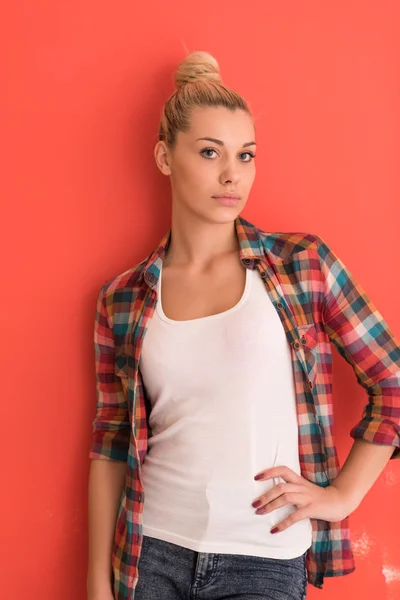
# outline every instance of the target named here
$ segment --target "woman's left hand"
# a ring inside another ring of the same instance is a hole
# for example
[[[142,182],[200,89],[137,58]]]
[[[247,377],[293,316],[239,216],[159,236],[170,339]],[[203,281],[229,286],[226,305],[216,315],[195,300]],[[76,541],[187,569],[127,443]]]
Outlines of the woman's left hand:
[[[277,466],[260,472],[261,477],[256,480],[260,481],[280,477],[286,481],[276,485],[267,492],[254,500],[252,507],[257,500],[261,501],[256,510],[256,514],[265,514],[287,504],[291,504],[297,507],[296,511],[275,526],[271,532],[277,533],[306,518],[315,518],[331,522],[340,521],[349,515],[356,508],[344,493],[332,484],[327,487],[322,487],[309,481],[286,466]]]

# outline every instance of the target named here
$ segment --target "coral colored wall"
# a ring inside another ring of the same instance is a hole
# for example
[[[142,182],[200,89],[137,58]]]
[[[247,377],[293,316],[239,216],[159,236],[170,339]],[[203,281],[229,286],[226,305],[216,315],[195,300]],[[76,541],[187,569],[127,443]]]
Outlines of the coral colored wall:
[[[160,107],[172,91],[172,72],[188,50],[206,49],[218,58],[224,80],[246,96],[257,119],[257,177],[243,216],[269,230],[308,231],[322,235],[335,249],[369,293],[395,332],[400,335],[399,297],[400,91],[400,4],[396,1],[312,1],[192,2],[75,0],[63,1],[10,2],[2,12],[3,69],[6,93],[1,93],[3,186],[1,296],[2,431],[1,558],[0,564],[2,596],[8,600],[85,599],[86,576],[88,451],[95,404],[94,361],[92,339],[96,295],[103,282],[143,259],[168,229],[170,209],[169,182],[157,171],[153,157]],[[390,463],[358,509],[350,516],[357,569],[352,575],[326,580],[323,591],[309,587],[308,600],[361,597],[365,600],[394,600],[400,597],[400,570],[398,509],[400,462]],[[337,445],[342,464],[352,444],[348,431],[360,416],[366,398],[351,369],[335,351],[334,358]]]

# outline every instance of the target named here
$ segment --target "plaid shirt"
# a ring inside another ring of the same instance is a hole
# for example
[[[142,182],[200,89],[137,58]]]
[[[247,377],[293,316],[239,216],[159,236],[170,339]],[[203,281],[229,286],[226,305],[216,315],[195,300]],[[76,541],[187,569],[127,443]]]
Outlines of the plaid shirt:
[[[323,239],[312,233],[265,232],[239,216],[234,220],[243,268],[257,269],[280,319],[290,346],[294,377],[299,438],[299,456],[302,477],[320,486],[328,486],[341,470],[333,438],[332,364],[332,344],[353,369],[358,382],[367,393],[367,403],[359,420],[349,432],[352,437],[395,447],[391,459],[400,458],[400,345],[390,328],[360,285]],[[156,288],[163,259],[170,240],[170,229],[156,248],[145,260],[103,284],[98,295],[94,330],[97,400],[89,458],[96,459],[127,461],[127,474],[118,510],[112,554],[113,587],[116,600],[133,600],[142,541],[142,513],[145,494],[141,479],[141,466],[145,457],[151,432],[148,422],[150,407],[138,365],[144,335],[157,301]],[[324,577],[342,576],[355,571],[355,562],[350,540],[349,517],[337,522],[312,519],[312,545],[307,551],[306,565],[309,584],[322,589]]]

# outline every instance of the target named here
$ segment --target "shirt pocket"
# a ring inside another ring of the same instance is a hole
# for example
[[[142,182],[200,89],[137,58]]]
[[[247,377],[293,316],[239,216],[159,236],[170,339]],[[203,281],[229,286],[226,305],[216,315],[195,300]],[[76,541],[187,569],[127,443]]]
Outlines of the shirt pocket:
[[[307,372],[309,389],[313,400],[313,418],[319,431],[321,446],[321,452],[323,453],[325,462],[324,467],[326,478],[328,478],[326,464],[328,453],[326,446],[326,441],[325,430],[321,414],[325,414],[325,407],[320,405],[320,399],[316,389],[316,385],[318,381],[319,359],[319,351],[318,326],[314,323],[298,326],[299,338],[304,354]]]
[[[313,388],[316,382],[317,370],[317,357],[318,335],[315,323],[303,325],[297,327],[299,334],[299,340],[304,353],[308,377],[309,386]]]

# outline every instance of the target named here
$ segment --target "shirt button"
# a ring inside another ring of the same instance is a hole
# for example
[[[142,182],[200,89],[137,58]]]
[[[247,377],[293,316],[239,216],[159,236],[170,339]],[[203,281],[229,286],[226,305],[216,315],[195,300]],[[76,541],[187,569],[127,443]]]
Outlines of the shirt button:
[[[246,258],[244,259],[243,260],[244,264],[251,264],[252,261],[250,260],[252,259]]]
[[[283,308],[283,304],[280,302],[278,302],[277,305],[278,310],[284,309]]]
[[[314,388],[313,387],[313,382],[310,380],[308,381],[310,389]]]
[[[300,348],[300,343],[299,345],[298,341],[294,341],[296,342],[293,342],[293,348],[298,349]]]
[[[301,340],[300,338],[301,344],[306,345],[307,343],[307,342],[304,336],[302,336]]]

